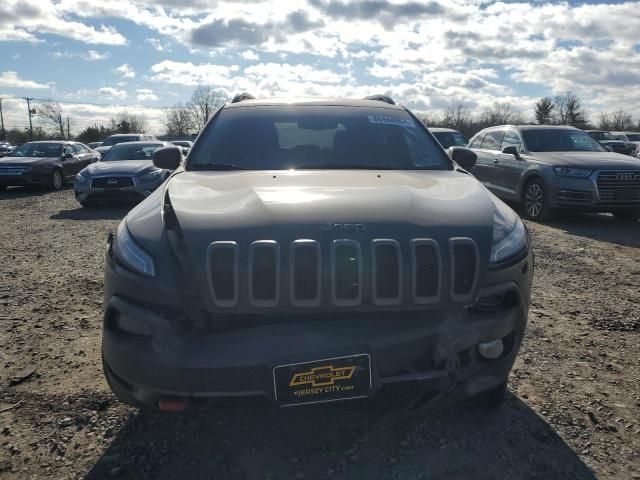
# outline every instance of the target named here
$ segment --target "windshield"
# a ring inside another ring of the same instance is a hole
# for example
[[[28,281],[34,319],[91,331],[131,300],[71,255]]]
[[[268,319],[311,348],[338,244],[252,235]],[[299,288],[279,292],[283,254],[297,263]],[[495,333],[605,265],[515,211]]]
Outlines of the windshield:
[[[204,138],[198,142],[190,154],[187,169],[219,169],[222,165],[226,169],[268,170],[301,169],[451,169],[451,164],[443,150],[406,111],[390,109],[336,106],[267,106],[263,107],[244,107],[224,109],[204,133]]]
[[[61,144],[57,143],[27,143],[15,149],[12,153],[12,157],[57,157],[61,155]]]
[[[137,143],[135,144],[121,144],[113,147],[102,157],[102,161],[140,160],[152,160],[153,152],[163,145],[158,143],[141,144]]]
[[[464,135],[458,132],[432,132],[436,138],[443,148],[447,149],[452,146],[460,146],[464,147],[467,145],[468,141]]]
[[[589,135],[583,131],[570,129],[527,129],[522,131],[524,141],[528,150],[534,152],[574,151],[587,151],[606,152],[606,149]]]
[[[636,133],[632,134],[626,134],[627,141],[636,142],[640,141],[640,133]]]
[[[607,132],[590,132],[590,135],[594,138],[598,140],[616,140],[616,138],[611,134]]]
[[[120,143],[136,141],[138,140],[138,136],[113,136],[108,138],[103,142],[102,146],[110,146],[115,145]]]

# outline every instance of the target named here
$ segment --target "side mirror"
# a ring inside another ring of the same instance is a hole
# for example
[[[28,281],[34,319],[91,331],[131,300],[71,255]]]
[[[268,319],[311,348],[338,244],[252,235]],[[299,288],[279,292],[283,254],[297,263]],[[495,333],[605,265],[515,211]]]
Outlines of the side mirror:
[[[510,146],[506,146],[502,149],[502,153],[504,154],[508,154],[516,156],[514,157],[519,157],[519,155],[518,148],[514,145],[508,145]]]
[[[73,158],[73,153],[69,152],[65,152],[67,153],[64,153],[63,158],[68,159]]]
[[[476,153],[469,149],[465,147],[450,147],[448,151],[450,158],[455,162],[461,167],[466,170],[470,170],[475,166],[477,159]]]
[[[180,148],[176,146],[171,147],[165,147],[157,149],[153,154],[153,164],[157,167],[161,169],[174,170],[179,167],[182,160],[182,154]]]

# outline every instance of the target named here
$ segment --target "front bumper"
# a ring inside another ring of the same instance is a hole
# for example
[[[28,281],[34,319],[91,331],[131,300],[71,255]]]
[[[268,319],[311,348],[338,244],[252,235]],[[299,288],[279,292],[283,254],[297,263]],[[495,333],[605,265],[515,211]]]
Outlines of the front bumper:
[[[513,265],[487,275],[488,282],[481,290],[480,297],[508,295],[511,301],[504,307],[489,312],[466,308],[431,309],[418,311],[357,313],[321,318],[299,315],[295,318],[270,318],[262,322],[244,322],[239,317],[237,327],[205,333],[183,328],[178,320],[181,309],[159,304],[171,301],[166,294],[153,304],[142,304],[131,299],[127,290],[132,275],[125,273],[107,257],[105,284],[109,285],[106,293],[102,348],[106,375],[112,388],[122,400],[155,407],[162,398],[199,399],[233,397],[261,397],[275,403],[272,370],[276,366],[365,353],[371,355],[372,394],[395,384],[417,382],[428,391],[445,393],[461,385],[466,395],[474,395],[503,383],[507,378],[522,340],[526,326],[534,261],[530,255]],[[486,360],[479,355],[477,344],[502,339],[505,351],[496,360]],[[134,335],[119,327],[128,323],[144,324],[147,335]],[[140,299],[151,295],[139,281],[136,288]]]
[[[17,175],[0,175],[0,185],[7,186],[18,186],[39,185],[46,184],[48,180],[48,176],[44,175],[37,171],[30,171]]]
[[[568,209],[589,212],[609,212],[624,209],[640,209],[640,187],[633,187],[635,196],[623,198],[617,197],[615,192],[598,189],[598,176],[601,172],[597,171],[586,178],[563,177],[554,175],[547,183],[549,205],[555,209]],[[620,187],[619,191],[628,187]]]
[[[146,183],[142,184],[136,183],[132,186],[127,187],[103,188],[92,187],[91,179],[84,181],[75,180],[74,184],[74,188],[76,200],[81,203],[122,200],[123,201],[139,201],[149,196],[162,182],[155,184]]]

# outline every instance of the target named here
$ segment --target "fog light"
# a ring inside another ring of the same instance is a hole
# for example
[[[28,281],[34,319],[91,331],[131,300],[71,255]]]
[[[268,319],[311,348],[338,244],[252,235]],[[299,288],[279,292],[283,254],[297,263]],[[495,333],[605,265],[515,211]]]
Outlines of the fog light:
[[[492,341],[478,344],[478,351],[481,356],[487,359],[495,359],[499,357],[503,353],[504,349],[503,343],[501,339]]]

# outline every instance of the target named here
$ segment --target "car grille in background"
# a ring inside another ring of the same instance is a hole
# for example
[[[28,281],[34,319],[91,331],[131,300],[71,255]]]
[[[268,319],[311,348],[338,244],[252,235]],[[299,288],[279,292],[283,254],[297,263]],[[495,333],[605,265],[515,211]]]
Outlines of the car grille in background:
[[[22,166],[18,166],[4,165],[5,166],[0,166],[0,176],[5,175],[20,175],[25,171],[26,167]]]
[[[121,188],[134,186],[134,182],[132,177],[124,176],[115,176],[111,177],[100,177],[92,179],[91,187],[95,188]]]
[[[629,170],[625,171],[603,171],[598,174],[597,183],[599,197],[601,203],[640,203],[640,170]]]
[[[451,238],[448,244],[450,271],[448,275],[443,271],[443,260],[438,242],[432,239],[413,239],[406,246],[393,239],[376,239],[364,245],[352,239],[333,240],[327,247],[328,261],[322,262],[322,247],[317,241],[306,239],[295,240],[282,250],[279,243],[271,240],[255,241],[248,246],[248,255],[239,253],[246,250],[235,242],[227,241],[213,242],[209,247],[207,258],[208,278],[214,304],[219,307],[233,307],[247,294],[250,305],[260,307],[273,307],[285,302],[280,296],[282,279],[288,279],[289,303],[294,306],[318,306],[323,298],[338,308],[363,304],[363,298],[375,305],[395,305],[405,301],[417,304],[428,304],[440,301],[443,293],[443,278],[450,277],[450,298],[457,302],[471,302],[477,290],[480,260],[476,244],[470,238]],[[371,261],[370,267],[363,262],[363,258]],[[281,275],[281,269],[285,269],[285,276]]]

